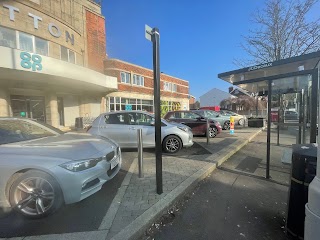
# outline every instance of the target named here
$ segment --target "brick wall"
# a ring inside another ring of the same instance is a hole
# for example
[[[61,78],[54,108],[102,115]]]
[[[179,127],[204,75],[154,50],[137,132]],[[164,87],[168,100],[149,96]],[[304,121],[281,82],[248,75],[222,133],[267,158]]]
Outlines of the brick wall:
[[[104,61],[106,54],[106,39],[105,24],[105,20],[104,18],[93,13],[89,11],[86,11],[86,19],[87,37],[87,41],[88,63],[88,67],[92,69],[103,73],[104,71]]]
[[[153,77],[153,70],[144,68],[143,67],[128,63],[120,60],[113,59],[109,59],[105,61],[105,74],[112,76],[117,77],[118,81],[118,87],[119,91],[123,91],[127,92],[147,94],[153,95],[153,88],[154,84]],[[189,90],[189,84],[187,81],[174,77],[163,74],[159,77],[161,78],[160,86],[161,96],[163,97],[184,98],[188,98]],[[128,73],[140,75],[144,77],[144,87],[121,83],[121,72],[128,72]],[[177,84],[177,92],[164,91],[164,82],[169,82]]]

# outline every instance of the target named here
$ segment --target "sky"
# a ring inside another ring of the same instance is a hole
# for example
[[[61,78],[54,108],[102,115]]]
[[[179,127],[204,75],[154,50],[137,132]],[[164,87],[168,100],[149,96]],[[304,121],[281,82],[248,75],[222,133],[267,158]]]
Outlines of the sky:
[[[257,8],[263,6],[264,0],[143,0],[102,0],[102,12],[106,19],[107,54],[111,58],[115,58],[152,69],[152,43],[145,39],[145,23],[151,27],[158,27],[160,32],[160,72],[189,81],[189,93],[198,98],[213,88],[217,88],[226,91],[230,85],[216,77],[220,73],[240,68],[232,63],[235,58],[249,58],[239,46],[242,40],[242,35],[246,35],[252,25],[250,21],[252,15]]]

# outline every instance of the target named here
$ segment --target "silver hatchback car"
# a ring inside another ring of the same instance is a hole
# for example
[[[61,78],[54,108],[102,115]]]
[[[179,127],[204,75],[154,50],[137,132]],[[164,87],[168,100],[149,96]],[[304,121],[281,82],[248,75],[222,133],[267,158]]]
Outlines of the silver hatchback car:
[[[154,116],[151,114],[144,111],[120,111],[118,112],[113,112],[101,114],[98,118],[95,119],[92,125],[89,129],[88,132],[95,135],[107,137],[113,140],[119,144],[121,148],[137,148],[137,129],[142,129],[143,145],[144,148],[155,148],[155,137]],[[161,137],[163,150],[168,153],[176,153],[183,147],[189,147],[193,145],[193,135],[189,127],[176,123],[170,123],[162,119]]]
[[[36,218],[44,217],[58,209],[63,203],[68,204],[78,202],[100,190],[103,184],[114,177],[120,170],[122,160],[121,155],[120,147],[113,141],[103,137],[99,137],[88,134],[64,133],[53,127],[33,120],[16,118],[0,118],[0,207],[11,207],[27,217]]]

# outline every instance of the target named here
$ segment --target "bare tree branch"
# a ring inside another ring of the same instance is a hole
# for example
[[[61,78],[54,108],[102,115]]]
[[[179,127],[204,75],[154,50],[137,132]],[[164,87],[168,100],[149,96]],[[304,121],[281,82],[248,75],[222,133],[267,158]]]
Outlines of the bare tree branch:
[[[253,14],[252,21],[254,27],[250,30],[248,35],[243,37],[243,41],[240,46],[251,58],[247,60],[242,60],[236,59],[232,62],[237,65],[247,62],[258,64],[283,59],[308,53],[320,50],[320,19],[306,21],[310,11],[320,0],[267,0],[266,4],[263,9],[259,9]]]

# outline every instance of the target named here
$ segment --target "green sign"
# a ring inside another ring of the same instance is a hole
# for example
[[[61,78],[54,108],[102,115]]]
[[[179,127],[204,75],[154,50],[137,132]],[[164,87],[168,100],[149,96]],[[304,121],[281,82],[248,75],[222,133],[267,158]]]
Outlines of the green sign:
[[[20,112],[20,116],[22,117],[26,117],[26,112]]]
[[[20,55],[21,63],[21,67],[28,69],[32,69],[32,71],[40,71],[42,70],[42,66],[41,61],[42,63],[42,57],[39,55],[35,54],[31,54],[27,52],[21,52]]]

